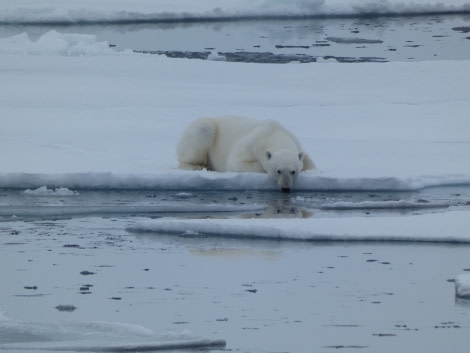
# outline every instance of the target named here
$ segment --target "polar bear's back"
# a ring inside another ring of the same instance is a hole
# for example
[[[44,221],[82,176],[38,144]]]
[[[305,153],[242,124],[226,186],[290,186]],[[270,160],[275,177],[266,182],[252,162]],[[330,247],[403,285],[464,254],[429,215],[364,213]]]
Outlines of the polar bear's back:
[[[211,169],[217,171],[223,172],[228,170],[228,159],[236,144],[245,136],[256,127],[257,122],[248,118],[233,116],[228,116],[224,117],[210,119],[215,123],[216,129],[215,139],[209,151],[209,159],[211,163]]]

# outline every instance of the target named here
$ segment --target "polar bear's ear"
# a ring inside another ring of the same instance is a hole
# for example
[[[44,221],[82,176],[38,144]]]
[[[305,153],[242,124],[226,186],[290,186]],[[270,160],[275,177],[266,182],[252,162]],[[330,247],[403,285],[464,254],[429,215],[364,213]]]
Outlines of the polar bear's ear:
[[[302,161],[304,157],[304,153],[302,152],[300,152],[298,156],[299,156],[299,160]]]
[[[266,157],[269,161],[270,160],[272,156],[270,151],[266,151]]]

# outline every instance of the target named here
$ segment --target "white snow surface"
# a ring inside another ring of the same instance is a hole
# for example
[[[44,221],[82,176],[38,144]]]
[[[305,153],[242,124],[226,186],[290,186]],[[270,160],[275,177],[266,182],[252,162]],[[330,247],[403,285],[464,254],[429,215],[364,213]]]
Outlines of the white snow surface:
[[[52,187],[89,188],[250,189],[272,190],[276,188],[266,175],[200,172],[183,172],[176,169],[175,144],[184,127],[197,117],[233,114],[279,121],[298,136],[318,167],[317,171],[302,173],[297,184],[297,190],[414,190],[429,186],[470,183],[470,141],[468,137],[470,102],[467,87],[470,77],[470,61],[369,64],[354,65],[312,64],[263,65],[177,59],[169,59],[163,56],[116,52],[88,35],[67,34],[51,31],[33,42],[25,34],[0,40],[0,71],[2,80],[0,113],[3,118],[0,134],[1,157],[0,187],[36,188],[47,185]]]
[[[457,275],[454,280],[455,282],[455,292],[457,297],[466,299],[470,299],[470,273],[464,273]]]
[[[46,2],[40,2],[29,0],[3,0],[0,12],[0,23],[75,23],[161,21],[207,20],[288,16],[332,16],[386,14],[458,13],[470,10],[470,2],[463,0],[448,0],[444,2],[435,0],[416,0],[412,1],[394,0],[372,0],[368,1],[358,0],[293,0],[289,1],[275,0],[226,0],[222,2],[215,0],[161,0],[157,1],[149,0],[102,0],[98,1],[92,0],[73,1],[67,0],[50,0]]]

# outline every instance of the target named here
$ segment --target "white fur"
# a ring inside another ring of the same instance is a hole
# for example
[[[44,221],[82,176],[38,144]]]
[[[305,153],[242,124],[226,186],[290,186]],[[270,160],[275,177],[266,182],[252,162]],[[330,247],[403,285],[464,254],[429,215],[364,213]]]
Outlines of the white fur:
[[[290,191],[299,172],[303,170],[314,169],[314,164],[294,136],[276,121],[269,120],[260,122],[240,117],[229,116],[218,118],[202,118],[195,121],[185,129],[177,145],[177,153],[180,169],[205,169],[221,172],[231,171],[236,172],[254,172],[267,173],[275,180],[282,191]]]

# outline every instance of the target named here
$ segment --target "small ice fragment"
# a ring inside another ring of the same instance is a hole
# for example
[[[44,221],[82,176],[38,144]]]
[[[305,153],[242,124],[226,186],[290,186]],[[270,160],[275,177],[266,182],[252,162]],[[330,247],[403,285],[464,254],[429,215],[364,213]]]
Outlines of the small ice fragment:
[[[193,195],[193,194],[185,192],[180,192],[176,194],[176,198],[177,197],[181,199],[188,199],[194,196]]]
[[[207,59],[207,60],[218,61],[226,61],[226,57],[224,55],[220,55],[218,52],[214,51],[212,51],[209,55]]]
[[[465,274],[460,274],[455,277],[455,292],[457,297],[461,298],[470,299],[470,273],[463,273]]]
[[[58,311],[67,312],[72,312],[78,308],[73,305],[58,305],[55,307]]]

